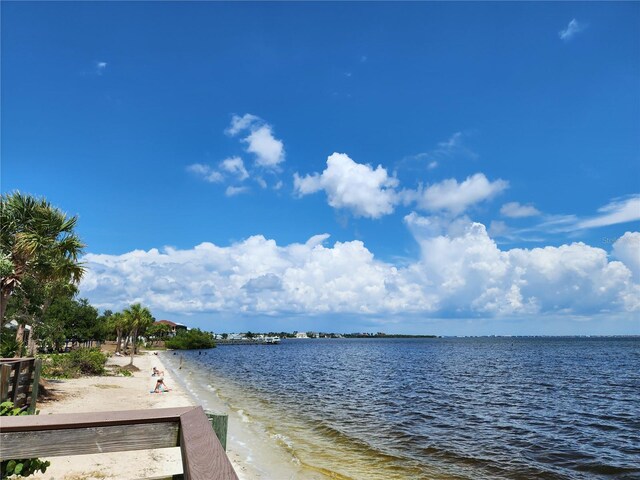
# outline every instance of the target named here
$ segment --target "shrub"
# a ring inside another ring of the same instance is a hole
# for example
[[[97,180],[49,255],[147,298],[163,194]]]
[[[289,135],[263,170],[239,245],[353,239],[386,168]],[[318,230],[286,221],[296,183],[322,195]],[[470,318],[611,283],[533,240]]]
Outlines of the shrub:
[[[16,339],[17,328],[9,326],[5,326],[0,329],[0,357],[7,358],[18,356],[24,356],[26,353],[26,346],[24,345]]]
[[[82,348],[69,352],[68,354],[71,364],[77,367],[82,375],[103,375],[105,372],[105,365],[108,357],[97,348]]]
[[[37,458],[33,458],[31,459],[5,460],[0,463],[0,478],[5,479],[11,476],[15,475],[23,477],[29,476],[37,472],[45,473],[48,466],[50,466],[50,461],[43,461]],[[20,408],[14,407],[14,403],[7,401],[0,404],[0,416],[12,416],[25,415],[28,413]]]
[[[64,378],[76,378],[82,375],[103,375],[105,372],[106,355],[96,348],[82,348],[63,354],[54,354],[49,356],[43,367],[43,376],[47,377]]]
[[[165,345],[167,348],[180,350],[193,349],[206,349],[215,347],[215,343],[213,334],[196,329],[191,329],[191,330],[180,332],[176,336],[165,341]]]

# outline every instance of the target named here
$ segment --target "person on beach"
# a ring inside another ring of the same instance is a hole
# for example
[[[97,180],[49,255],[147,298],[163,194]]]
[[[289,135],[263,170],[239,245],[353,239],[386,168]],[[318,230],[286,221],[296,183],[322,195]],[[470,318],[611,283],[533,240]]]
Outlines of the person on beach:
[[[158,370],[154,365],[152,376],[159,376],[163,377],[164,375],[164,371],[162,371]]]
[[[157,380],[155,388],[151,393],[160,393],[169,392],[170,390],[164,382],[163,376],[157,379]]]

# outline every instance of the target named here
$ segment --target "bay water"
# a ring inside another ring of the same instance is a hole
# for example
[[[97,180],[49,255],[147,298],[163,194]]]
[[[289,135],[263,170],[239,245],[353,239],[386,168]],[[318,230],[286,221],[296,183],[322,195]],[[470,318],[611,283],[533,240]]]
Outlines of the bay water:
[[[222,346],[211,350],[180,352],[186,368],[197,375],[188,387],[200,399],[213,393],[250,421],[260,424],[304,469],[331,478],[360,479],[640,479],[640,337],[603,338],[498,338],[346,339],[284,339],[280,345],[246,345]],[[177,358],[167,353],[165,358],[175,366]]]

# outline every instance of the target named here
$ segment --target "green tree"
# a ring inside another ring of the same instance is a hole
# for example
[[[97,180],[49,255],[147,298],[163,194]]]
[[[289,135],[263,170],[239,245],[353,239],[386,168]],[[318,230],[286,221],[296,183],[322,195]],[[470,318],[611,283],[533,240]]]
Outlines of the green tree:
[[[124,335],[128,322],[128,321],[124,314],[120,312],[116,312],[109,317],[107,323],[110,330],[116,334],[116,348],[115,353],[120,353],[122,349],[123,333]]]
[[[191,329],[186,331],[182,331],[172,338],[168,339],[165,343],[166,347],[172,349],[206,349],[215,347],[215,341],[212,333],[202,331],[199,329]]]
[[[152,345],[156,342],[162,341],[168,338],[171,332],[171,328],[169,325],[161,323],[154,323],[147,329],[146,333],[150,340]]]
[[[123,312],[130,325],[130,335],[132,342],[130,365],[133,365],[134,355],[137,350],[137,344],[138,336],[144,333],[144,332],[155,320],[148,308],[142,306],[142,305],[138,303],[132,305]]]
[[[19,290],[28,277],[35,280],[44,293],[40,307],[41,318],[51,302],[54,291],[64,285],[77,285],[85,270],[78,260],[84,246],[74,231],[78,217],[69,217],[45,200],[15,192],[0,197],[0,269],[2,273],[0,280],[0,329],[9,319],[5,316],[10,297]],[[24,323],[18,330],[18,337],[24,330]],[[37,325],[31,321],[32,330]]]
[[[101,326],[97,310],[85,299],[76,299],[72,297],[59,296],[55,298],[45,315],[38,333],[38,338],[41,346],[51,348],[55,350],[60,350],[63,342],[70,340],[72,345],[81,344],[92,345],[94,340],[102,338]]]

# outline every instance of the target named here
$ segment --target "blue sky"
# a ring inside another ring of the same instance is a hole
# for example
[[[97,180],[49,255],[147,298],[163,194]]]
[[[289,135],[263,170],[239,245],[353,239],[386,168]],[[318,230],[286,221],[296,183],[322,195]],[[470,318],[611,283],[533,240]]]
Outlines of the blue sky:
[[[2,2],[2,190],[42,195],[79,220],[78,231],[87,245],[87,273],[80,292],[101,308],[119,309],[136,300],[150,306],[155,315],[214,330],[314,330],[457,334],[611,334],[640,332],[640,3],[344,3]]]

